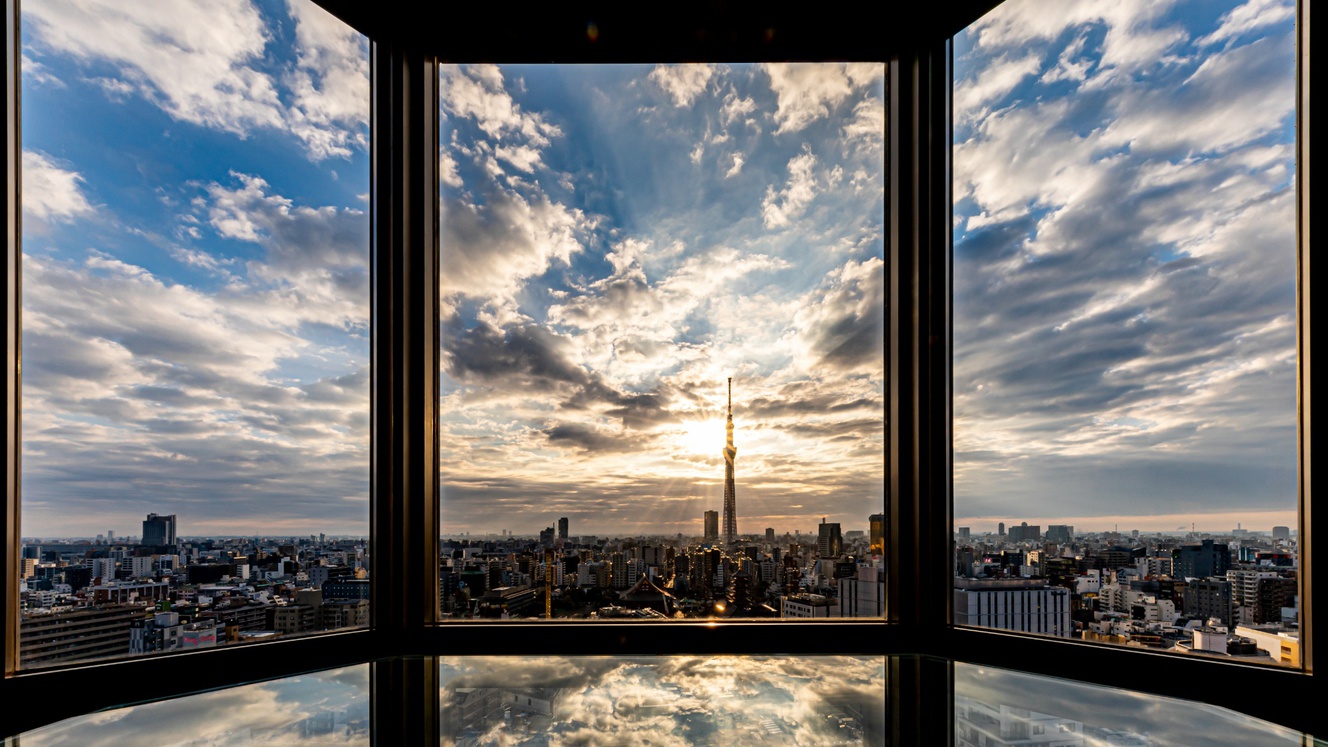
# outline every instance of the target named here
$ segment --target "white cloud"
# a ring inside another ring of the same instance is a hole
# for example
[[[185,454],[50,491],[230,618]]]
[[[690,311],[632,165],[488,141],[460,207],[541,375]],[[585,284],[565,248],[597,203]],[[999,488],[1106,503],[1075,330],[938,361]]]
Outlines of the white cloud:
[[[1001,97],[1013,90],[1022,80],[1037,73],[1041,65],[1041,56],[1037,53],[1030,53],[1013,60],[1008,56],[1003,56],[985,66],[977,79],[966,81],[956,85],[953,98],[956,118],[966,119],[976,115],[984,104]]]
[[[543,147],[549,144],[550,138],[559,136],[561,132],[557,126],[548,123],[539,115],[523,111],[506,91],[502,73],[496,65],[471,65],[467,66],[443,65],[440,70],[440,95],[446,110],[454,116],[470,118],[491,138],[518,138],[532,146]]]
[[[22,156],[22,207],[25,217],[34,218],[39,221],[63,221],[92,212],[93,208],[88,202],[80,186],[84,179],[78,172],[62,168],[47,155],[37,152],[24,150]]]
[[[789,225],[791,219],[798,218],[818,193],[818,185],[814,171],[818,160],[808,149],[793,158],[788,162],[789,178],[783,189],[777,190],[772,186],[768,187],[762,202],[762,216],[766,228],[777,228]]]
[[[741,172],[744,161],[742,154],[734,154],[732,160],[732,164],[725,174],[725,178],[730,178],[737,175]]]
[[[178,3],[167,12],[154,3],[123,3],[112,0],[54,0],[25,7],[25,20],[30,20],[30,29],[45,47],[87,60],[105,60],[117,66],[124,82],[131,84],[176,119],[244,134],[251,127],[282,127],[284,113],[271,77],[249,66],[262,57],[268,38],[265,23],[252,3]]]
[[[771,88],[777,96],[778,106],[774,118],[778,126],[776,134],[800,131],[816,120],[828,116],[856,90],[863,88],[884,74],[884,66],[875,64],[863,63],[846,65],[839,63],[773,63],[762,66],[770,79]]]
[[[715,74],[714,66],[706,64],[679,64],[677,65],[659,65],[652,70],[648,77],[671,97],[676,107],[688,107],[703,92]]]
[[[1295,13],[1295,2],[1288,0],[1250,0],[1244,4],[1235,8],[1223,15],[1219,28],[1199,41],[1199,45],[1206,46],[1238,37],[1253,30],[1293,18]]]
[[[304,140],[315,159],[334,156],[349,157],[352,147],[366,150],[370,99],[369,64],[366,39],[354,29],[307,0],[289,0],[288,9],[296,23],[297,67],[291,77],[290,86],[294,99],[287,116],[294,134]]]
[[[310,2],[294,0],[288,5],[296,28],[295,64],[281,81],[265,70],[270,36],[266,21],[252,3],[174,2],[168,10],[153,2],[120,3],[113,0],[55,0],[25,7],[25,16],[42,51],[68,54],[89,63],[108,62],[116,68],[116,76],[93,79],[116,101],[140,94],[175,119],[246,136],[257,127],[287,131],[303,142],[312,159],[351,155],[351,148],[366,148],[369,96],[367,50],[363,37]]]

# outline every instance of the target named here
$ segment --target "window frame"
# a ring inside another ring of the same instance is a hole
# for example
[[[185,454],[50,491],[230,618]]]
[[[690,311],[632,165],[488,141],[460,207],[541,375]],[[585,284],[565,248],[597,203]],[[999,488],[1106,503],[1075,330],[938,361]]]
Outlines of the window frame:
[[[1286,692],[1326,695],[1325,679],[1314,676],[1312,584],[1314,528],[1310,497],[1310,369],[1311,315],[1309,229],[1309,3],[1298,2],[1298,288],[1303,672],[1196,659],[952,626],[949,566],[952,516],[950,418],[950,38],[1000,1],[980,0],[935,15],[919,25],[890,24],[883,30],[834,16],[731,9],[721,3],[697,3],[693,14],[679,9],[665,18],[636,19],[608,4],[534,11],[518,19],[496,9],[386,10],[350,0],[314,0],[370,38],[372,50],[373,432],[370,534],[375,558],[370,629],[268,643],[25,672],[16,672],[18,633],[17,571],[20,539],[18,481],[19,262],[19,0],[6,0],[5,291],[5,502],[0,517],[6,547],[0,554],[0,636],[5,654],[0,699],[14,703],[22,692],[81,692],[77,702],[33,702],[5,725],[15,732],[58,719],[127,703],[124,694],[85,686],[89,673],[134,680],[136,702],[373,660],[373,737],[383,743],[437,740],[437,655],[468,654],[642,655],[746,653],[887,655],[887,723],[898,744],[952,730],[953,660],[1183,698],[1196,696],[1194,684],[1240,676],[1243,689],[1203,688],[1202,700],[1308,732],[1317,716],[1286,710]],[[630,62],[882,59],[888,60],[887,454],[887,618],[838,622],[501,623],[437,622],[438,493],[437,404],[437,66],[438,62]]]

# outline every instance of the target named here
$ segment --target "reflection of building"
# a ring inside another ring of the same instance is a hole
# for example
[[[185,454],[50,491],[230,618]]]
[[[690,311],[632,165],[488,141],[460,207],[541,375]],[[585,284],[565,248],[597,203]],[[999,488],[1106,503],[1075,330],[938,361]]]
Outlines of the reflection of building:
[[[141,544],[147,546],[172,546],[176,544],[176,515],[159,515],[151,512],[142,523],[142,531]]]
[[[712,542],[718,538],[719,516],[718,511],[708,510],[704,512],[704,539],[709,542]]]
[[[734,432],[731,397],[732,380],[730,376],[728,380],[728,411],[726,423],[726,444],[723,451],[725,459],[724,512],[724,542],[726,546],[732,546],[737,540],[736,515],[735,480],[734,473],[736,450],[734,443]]]
[[[1045,745],[1059,747],[1080,747],[1086,744],[1083,735],[1084,727],[1080,722],[1005,705],[995,705],[964,696],[955,695],[955,744],[961,747],[1004,747],[1008,745]]]

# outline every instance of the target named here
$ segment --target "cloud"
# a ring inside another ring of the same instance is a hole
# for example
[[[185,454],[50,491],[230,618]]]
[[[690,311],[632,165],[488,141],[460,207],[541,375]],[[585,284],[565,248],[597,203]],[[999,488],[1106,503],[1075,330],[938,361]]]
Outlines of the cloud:
[[[861,262],[850,262],[828,276],[823,287],[807,297],[795,320],[808,364],[826,366],[843,372],[860,371],[880,377],[884,370],[884,262],[876,257]]]
[[[689,107],[706,88],[711,79],[715,76],[715,69],[711,64],[658,65],[650,72],[648,79],[661,88],[673,101],[676,107]]]
[[[1212,33],[1198,41],[1199,46],[1206,46],[1237,38],[1254,30],[1293,19],[1295,12],[1295,4],[1286,0],[1251,0],[1229,11],[1222,16],[1220,26]]]
[[[983,97],[987,115],[957,124],[954,164],[957,225],[954,282],[955,507],[963,513],[1006,512],[1032,495],[1052,495],[1066,515],[1151,513],[1192,507],[1196,513],[1294,505],[1294,152],[1289,124],[1294,105],[1294,63],[1286,30],[1267,25],[1264,38],[1196,52],[1184,28],[1154,28],[1165,16],[1139,5],[1074,4],[1077,10],[1020,2],[983,18],[955,79],[984,80],[984,65],[1006,66],[1020,39],[1056,39],[1046,52],[1063,72]],[[1108,54],[1114,34],[1136,40]],[[1109,28],[1105,36],[1091,31],[1100,22]]]
[[[152,5],[93,0],[83,3],[63,1],[36,4],[24,13],[30,29],[45,47],[86,60],[104,60],[116,66],[122,78],[176,119],[242,134],[252,127],[279,127],[283,124],[282,108],[273,79],[249,65],[261,58],[268,39],[265,21],[250,3],[237,3],[220,6],[205,3],[183,4],[167,14]]]
[[[777,124],[776,134],[801,131],[818,119],[827,117],[854,92],[884,75],[884,66],[867,63],[844,64],[836,63],[773,63],[762,66],[770,80],[771,89],[777,94],[778,104],[774,119]]]
[[[334,156],[349,157],[353,148],[367,151],[370,90],[367,41],[363,35],[311,2],[304,0],[291,0],[287,7],[295,20],[297,64],[288,84],[294,98],[287,115],[292,132],[305,142],[312,156],[317,159]]]
[[[103,0],[59,0],[25,9],[25,17],[42,52],[70,55],[90,67],[109,63],[114,73],[97,81],[119,101],[136,92],[177,120],[247,136],[257,129],[285,130],[302,141],[312,159],[351,155],[351,147],[366,148],[369,99],[367,45],[361,36],[311,3],[293,2],[288,6],[296,26],[295,60],[284,80],[268,71],[281,64],[269,57],[271,38],[267,21],[252,3],[179,3],[167,13],[150,4],[126,4]]]
[[[291,199],[268,192],[268,184],[263,178],[231,172],[239,186],[232,187],[214,183],[206,186],[206,219],[221,237],[262,245],[267,250],[263,261],[249,263],[250,277],[283,292],[292,303],[287,310],[295,320],[367,328],[369,311],[368,220],[363,210],[295,205]]]
[[[90,214],[93,210],[81,188],[84,178],[80,173],[63,168],[47,155],[39,152],[24,150],[22,156],[22,209],[26,218],[44,223],[67,221],[79,216]]]
[[[513,139],[536,148],[547,146],[552,138],[560,136],[562,132],[557,126],[544,121],[542,116],[523,111],[506,91],[503,76],[497,66],[487,65],[456,66],[446,64],[440,68],[440,94],[444,108],[450,115],[474,120],[479,128],[492,139]]]
[[[818,160],[807,148],[788,162],[789,178],[783,189],[776,190],[773,185],[768,187],[762,203],[762,216],[766,228],[784,227],[789,225],[792,219],[799,217],[815,197],[819,190],[818,181],[814,172]]]
[[[742,168],[744,161],[742,154],[734,154],[732,160],[732,165],[725,173],[724,178],[731,178],[741,173]]]
[[[540,275],[556,264],[566,265],[583,250],[582,240],[596,222],[579,210],[569,209],[539,194],[528,198],[515,193],[495,189],[483,203],[469,204],[459,199],[445,201],[441,223],[443,254],[442,292],[480,299],[511,297],[526,279]]]

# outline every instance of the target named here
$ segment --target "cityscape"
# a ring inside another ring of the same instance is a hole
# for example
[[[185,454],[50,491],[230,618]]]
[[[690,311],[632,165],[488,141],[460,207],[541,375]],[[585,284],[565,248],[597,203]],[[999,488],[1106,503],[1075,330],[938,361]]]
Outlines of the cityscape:
[[[737,453],[730,377],[725,427],[723,525],[718,511],[705,511],[701,536],[600,537],[573,533],[569,518],[562,517],[535,537],[510,534],[440,538],[440,611],[446,619],[676,619],[884,617],[884,514],[865,516],[861,528],[844,530],[841,523],[822,521],[814,531],[739,533]],[[276,637],[369,625],[371,551],[367,539],[318,536],[274,538],[185,538],[177,535],[178,516],[152,513],[143,518],[139,535],[117,537],[113,530],[84,541],[26,541],[22,548],[20,661],[26,667],[270,640]]]

